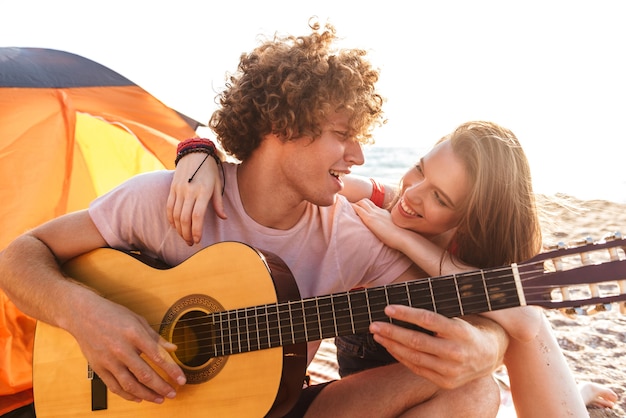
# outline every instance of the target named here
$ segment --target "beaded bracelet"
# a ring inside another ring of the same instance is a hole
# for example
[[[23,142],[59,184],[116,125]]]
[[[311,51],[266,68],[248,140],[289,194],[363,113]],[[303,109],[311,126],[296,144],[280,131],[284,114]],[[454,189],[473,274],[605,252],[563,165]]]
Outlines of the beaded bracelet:
[[[210,155],[216,162],[216,164],[221,168],[223,182],[222,195],[224,194],[225,188],[225,175],[223,166],[215,145],[212,141],[204,138],[194,137],[195,138],[190,138],[180,142],[177,147],[177,155],[175,161],[175,165],[176,167],[181,158],[188,154],[196,152],[202,152],[207,154],[188,180],[189,184],[191,182],[201,167]]]
[[[178,162],[183,156],[193,152],[204,152],[212,156],[216,161],[219,160],[217,153],[215,144],[211,141],[207,139],[195,137],[196,138],[190,138],[180,142],[177,146],[177,156],[175,160],[175,166]]]
[[[385,190],[384,186],[374,179],[370,178],[373,187],[372,192],[370,199],[376,206],[383,208],[385,195]]]

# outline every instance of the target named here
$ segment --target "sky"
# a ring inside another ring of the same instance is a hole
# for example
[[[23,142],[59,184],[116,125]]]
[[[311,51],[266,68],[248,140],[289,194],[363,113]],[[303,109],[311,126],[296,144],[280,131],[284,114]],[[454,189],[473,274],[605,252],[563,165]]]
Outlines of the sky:
[[[526,150],[535,179],[551,192],[563,188],[566,193],[577,187],[581,198],[599,197],[626,202],[626,172],[621,166],[626,150],[626,139],[623,127],[626,114],[626,28],[621,0],[581,1],[577,0],[477,1],[448,0],[411,2],[403,0],[372,1],[364,0],[271,1],[111,0],[102,3],[85,0],[0,0],[0,46],[41,47],[68,51],[99,62],[135,82],[169,106],[204,123],[215,109],[215,93],[223,87],[226,73],[235,70],[240,54],[257,46],[260,38],[278,33],[308,34],[307,22],[312,15],[335,26],[344,46],[366,49],[373,64],[381,70],[380,91],[386,98],[385,111],[388,123],[376,132],[377,146],[408,146],[417,149],[416,159],[439,138],[467,120],[493,120],[513,130]],[[611,190],[615,190],[615,199],[610,199]]]

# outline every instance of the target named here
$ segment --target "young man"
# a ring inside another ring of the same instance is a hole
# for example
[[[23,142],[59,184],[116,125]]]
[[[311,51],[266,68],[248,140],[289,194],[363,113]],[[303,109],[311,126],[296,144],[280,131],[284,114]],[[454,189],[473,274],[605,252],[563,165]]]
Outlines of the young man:
[[[173,266],[182,263],[202,248],[223,241],[239,241],[278,255],[293,272],[302,298],[416,278],[408,258],[383,245],[361,222],[347,201],[337,194],[343,188],[342,178],[352,166],[364,163],[361,145],[370,139],[371,128],[382,122],[382,100],[374,88],[378,75],[360,50],[333,50],[334,29],[329,26],[322,30],[314,24],[310,36],[277,38],[264,43],[242,58],[238,70],[220,97],[221,108],[213,115],[210,124],[224,149],[242,163],[224,165],[224,204],[230,219],[225,223],[213,208],[206,216],[201,243],[189,247],[169,223],[164,211],[173,173],[165,171],[139,175],[92,203],[88,210],[65,215],[18,237],[0,257],[0,284],[20,309],[39,320],[68,331],[76,339],[89,364],[111,391],[127,400],[161,403],[177,396],[175,386],[186,384],[185,374],[169,353],[177,347],[161,338],[142,317],[66,277],[59,267],[67,260],[101,247],[139,251]],[[343,380],[305,389],[289,416],[398,416],[409,413],[424,416],[495,416],[498,408],[498,391],[489,374],[501,363],[509,338],[501,326],[483,317],[453,320],[428,312],[397,308],[388,314],[431,330],[436,336],[396,327],[382,327],[380,334],[405,345],[399,364],[371,370]],[[309,343],[308,362],[313,358],[317,344]],[[532,333],[533,326],[527,325],[518,332]]]

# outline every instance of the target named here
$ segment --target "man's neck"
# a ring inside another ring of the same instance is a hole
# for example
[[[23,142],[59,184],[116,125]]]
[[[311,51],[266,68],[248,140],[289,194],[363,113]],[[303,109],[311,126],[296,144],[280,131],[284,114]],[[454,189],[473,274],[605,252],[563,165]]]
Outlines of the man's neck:
[[[265,227],[284,230],[291,228],[300,220],[304,213],[307,203],[293,193],[272,168],[274,165],[263,162],[253,157],[238,166],[237,177],[239,192],[243,207],[247,214],[256,222]]]

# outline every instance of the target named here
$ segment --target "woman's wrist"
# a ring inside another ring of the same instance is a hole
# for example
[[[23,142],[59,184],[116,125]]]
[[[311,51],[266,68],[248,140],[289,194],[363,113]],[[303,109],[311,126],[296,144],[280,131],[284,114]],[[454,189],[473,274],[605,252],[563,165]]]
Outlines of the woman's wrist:
[[[180,142],[177,147],[177,155],[175,161],[175,165],[177,166],[180,160],[187,154],[199,152],[207,154],[207,155],[189,178],[188,181],[190,183],[198,172],[209,156],[213,158],[222,172],[222,194],[224,194],[225,186],[225,178],[223,165],[215,145],[211,140],[205,138],[196,137],[190,138]]]
[[[203,138],[196,137],[190,138],[180,142],[177,147],[177,153],[175,161],[175,165],[177,165],[181,158],[190,153],[199,152],[205,153],[215,159],[218,166],[221,162],[215,144],[211,140]]]

